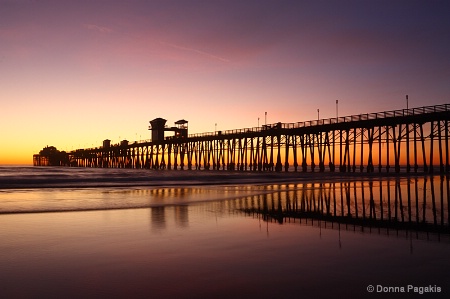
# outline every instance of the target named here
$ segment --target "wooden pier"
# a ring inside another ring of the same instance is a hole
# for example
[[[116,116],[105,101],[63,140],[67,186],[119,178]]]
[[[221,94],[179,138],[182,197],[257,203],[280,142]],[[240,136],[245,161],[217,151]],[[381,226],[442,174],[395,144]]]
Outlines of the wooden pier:
[[[117,145],[111,145],[107,141],[102,147],[75,150],[67,153],[68,157],[59,165],[81,167],[191,170],[272,171],[335,172],[420,172],[429,173],[450,171],[449,150],[449,132],[450,104],[439,105],[349,116],[294,123],[278,123],[251,128],[195,134],[187,134],[187,129],[169,128],[164,130],[176,131],[175,136],[163,137],[159,131],[152,131],[152,136],[160,136],[151,141],[131,143],[124,141]],[[34,155],[34,165],[40,165],[42,155]]]

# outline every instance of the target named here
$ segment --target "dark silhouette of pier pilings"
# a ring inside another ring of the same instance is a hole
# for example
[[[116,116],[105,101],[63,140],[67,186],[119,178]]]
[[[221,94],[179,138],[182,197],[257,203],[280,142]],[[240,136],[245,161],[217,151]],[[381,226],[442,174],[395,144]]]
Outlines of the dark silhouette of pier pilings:
[[[99,167],[190,170],[268,171],[339,172],[400,172],[403,168],[407,172],[450,172],[449,149],[449,132],[450,104],[439,105],[350,116],[295,123],[279,123],[252,128],[196,134],[192,134],[182,138],[167,137],[158,141],[128,143],[104,147],[76,150],[68,153],[71,166],[88,167]]]

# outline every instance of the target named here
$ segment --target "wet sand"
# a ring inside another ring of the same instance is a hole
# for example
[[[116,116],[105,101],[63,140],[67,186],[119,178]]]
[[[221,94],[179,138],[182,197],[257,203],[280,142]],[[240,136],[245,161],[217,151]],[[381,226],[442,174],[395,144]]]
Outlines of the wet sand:
[[[56,297],[73,298],[294,298],[392,297],[425,298],[447,298],[450,287],[449,259],[450,239],[446,230],[434,231],[436,227],[449,229],[448,178],[393,175],[389,177],[333,174],[272,174],[268,176],[217,174],[201,185],[201,179],[196,183],[190,173],[176,178],[156,178],[152,181],[120,181],[120,176],[129,177],[126,172],[110,177],[109,182],[119,181],[120,186],[84,186],[84,172],[68,172],[65,179],[50,180],[51,187],[6,189],[0,191],[1,210],[0,219],[0,282],[4,298]],[[427,294],[367,292],[369,285],[376,287],[426,287],[433,291]],[[407,224],[417,219],[429,224],[417,231]],[[46,170],[47,177],[61,176],[60,170]],[[37,176],[33,170],[28,179],[35,180]],[[90,175],[105,176],[103,172],[94,172]]]
[[[228,212],[217,204],[200,203],[193,206],[107,211],[4,215],[0,217],[2,243],[0,256],[2,293],[6,298],[33,297],[96,298],[100,297],[127,298],[295,298],[301,296],[320,298],[365,297],[367,285],[438,285],[448,291],[449,244],[445,244],[401,237],[356,232],[344,229],[340,230],[297,223],[282,225]]]

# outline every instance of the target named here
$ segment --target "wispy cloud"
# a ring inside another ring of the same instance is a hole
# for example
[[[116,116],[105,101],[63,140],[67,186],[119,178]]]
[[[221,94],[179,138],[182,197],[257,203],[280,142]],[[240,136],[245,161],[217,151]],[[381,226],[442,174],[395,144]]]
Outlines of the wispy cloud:
[[[162,44],[176,49],[192,52],[211,58],[217,60],[224,62],[230,62],[230,60],[224,58],[210,53],[193,48],[186,47],[170,43],[162,41],[158,41]]]
[[[97,32],[104,33],[109,33],[113,32],[113,30],[107,27],[95,25],[96,24],[83,24],[84,27],[90,30],[99,31]]]

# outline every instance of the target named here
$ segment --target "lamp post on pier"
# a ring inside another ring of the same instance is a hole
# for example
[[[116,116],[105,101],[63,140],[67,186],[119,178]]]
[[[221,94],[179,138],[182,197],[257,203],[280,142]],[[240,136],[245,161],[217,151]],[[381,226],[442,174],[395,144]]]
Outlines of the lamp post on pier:
[[[338,100],[336,100],[336,119],[338,119]]]
[[[406,96],[407,110],[409,109],[409,99],[407,94]]]

